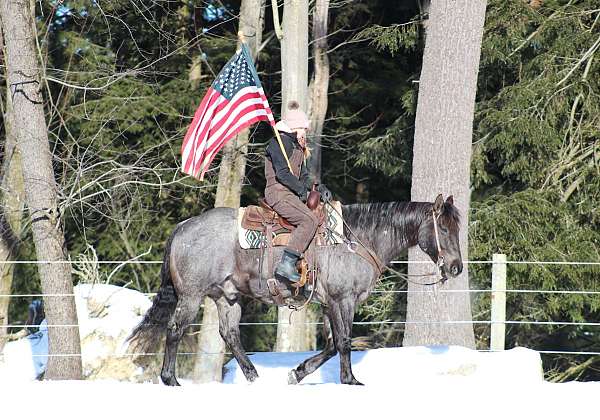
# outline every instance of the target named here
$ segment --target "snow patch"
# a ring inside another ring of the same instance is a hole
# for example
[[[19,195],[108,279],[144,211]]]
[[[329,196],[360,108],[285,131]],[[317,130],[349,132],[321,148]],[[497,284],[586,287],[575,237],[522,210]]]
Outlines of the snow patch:
[[[133,363],[131,356],[125,356],[127,349],[126,339],[151,305],[150,299],[140,292],[112,285],[100,284],[79,284],[74,289],[75,299],[81,343],[84,377],[92,379],[109,378],[124,380],[147,380],[142,369]],[[7,378],[14,380],[32,380],[45,370],[48,351],[48,343],[47,328],[42,327],[39,332],[19,340],[7,343],[3,350],[4,360],[0,364],[0,380]]]

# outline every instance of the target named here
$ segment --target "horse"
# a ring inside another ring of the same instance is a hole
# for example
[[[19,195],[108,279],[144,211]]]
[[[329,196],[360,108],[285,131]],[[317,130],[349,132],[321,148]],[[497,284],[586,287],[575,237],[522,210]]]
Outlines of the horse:
[[[135,328],[129,338],[131,344],[144,350],[156,344],[157,337],[167,336],[160,380],[166,385],[179,386],[175,372],[177,348],[185,330],[193,321],[205,296],[214,299],[218,310],[220,335],[228,346],[249,383],[258,378],[258,373],[242,347],[239,326],[242,310],[239,297],[245,295],[269,304],[276,304],[264,283],[264,270],[272,275],[274,267],[263,267],[261,249],[242,250],[238,242],[236,209],[222,207],[212,209],[178,224],[167,241],[161,271],[161,284],[151,306],[140,323]],[[444,200],[440,193],[434,202],[400,202],[342,205],[342,214],[345,220],[344,235],[348,237],[355,235],[353,243],[362,243],[386,266],[406,248],[418,245],[438,266],[443,278],[459,276],[463,268],[458,237],[460,216],[451,196]],[[316,300],[323,308],[323,332],[326,342],[322,351],[303,362],[289,373],[288,380],[289,384],[297,384],[336,354],[340,354],[340,379],[343,384],[362,385],[353,375],[350,356],[353,318],[357,306],[366,300],[382,273],[372,261],[346,244],[318,247],[316,257],[320,273],[313,290]],[[278,260],[283,247],[274,247],[274,261]]]

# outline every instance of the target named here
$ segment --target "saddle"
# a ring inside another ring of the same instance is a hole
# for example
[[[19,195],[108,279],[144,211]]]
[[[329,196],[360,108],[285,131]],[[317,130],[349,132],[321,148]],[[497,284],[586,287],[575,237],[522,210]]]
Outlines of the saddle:
[[[271,225],[272,232],[293,231],[295,227],[268,205],[263,197],[259,202],[258,206],[253,205],[246,207],[246,208],[241,221],[241,227],[247,230],[256,231],[264,231],[266,225]],[[313,210],[319,221],[319,226],[321,226],[325,220],[325,213],[323,204],[321,204]]]
[[[258,201],[260,205],[253,205],[246,207],[241,207],[238,211],[238,234],[239,244],[242,249],[255,249],[266,248],[268,241],[272,246],[286,246],[295,227],[277,213],[262,199]],[[342,210],[340,202],[335,201],[328,205],[319,204],[313,211],[317,216],[319,224],[316,234],[316,242],[320,245],[333,245],[342,243],[343,233],[343,221],[341,215]],[[268,235],[267,229],[270,231]]]

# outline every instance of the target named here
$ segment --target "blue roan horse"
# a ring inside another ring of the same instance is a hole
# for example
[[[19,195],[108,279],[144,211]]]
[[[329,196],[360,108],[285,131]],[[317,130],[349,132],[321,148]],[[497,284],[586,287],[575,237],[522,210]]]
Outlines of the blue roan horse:
[[[194,319],[204,297],[209,296],[215,301],[218,309],[220,334],[231,350],[248,381],[254,381],[259,375],[241,345],[239,326],[242,310],[239,301],[242,294],[270,304],[275,304],[258,269],[261,250],[242,250],[238,244],[237,225],[237,211],[230,208],[215,208],[178,224],[167,243],[161,272],[162,282],[159,290],[143,320],[134,330],[129,340],[139,349],[146,349],[157,344],[166,331],[166,344],[161,379],[166,385],[179,385],[175,375],[175,367],[177,348],[185,330]],[[343,206],[343,216],[349,228],[345,228],[345,235],[355,234],[357,240],[369,247],[385,265],[407,248],[418,245],[434,262],[443,261],[442,274],[454,277],[462,272],[462,264],[458,237],[459,229],[459,215],[451,196],[445,201],[440,194],[433,203],[425,202],[356,204]],[[372,262],[342,244],[317,249],[317,261],[320,272],[314,292],[323,309],[325,346],[322,352],[308,359],[290,372],[289,383],[298,383],[339,352],[341,365],[340,374],[342,383],[360,385],[352,373],[350,358],[353,317],[358,304],[366,300],[376,284],[380,272]],[[274,261],[278,261],[282,247],[276,247]]]

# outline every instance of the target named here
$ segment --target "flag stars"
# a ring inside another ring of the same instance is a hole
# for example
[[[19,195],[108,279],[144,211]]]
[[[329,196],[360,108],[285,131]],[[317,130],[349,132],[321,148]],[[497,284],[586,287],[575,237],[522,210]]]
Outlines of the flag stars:
[[[242,89],[258,85],[254,75],[252,72],[252,66],[246,60],[245,55],[241,54],[237,56],[224,67],[215,80],[214,87],[220,91],[225,96],[229,99]]]

